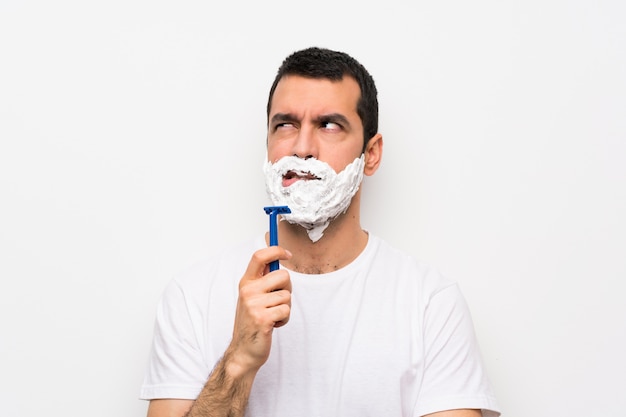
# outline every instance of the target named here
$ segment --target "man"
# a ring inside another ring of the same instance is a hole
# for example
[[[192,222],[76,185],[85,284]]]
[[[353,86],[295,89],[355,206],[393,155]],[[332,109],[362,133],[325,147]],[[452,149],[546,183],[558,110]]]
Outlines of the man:
[[[269,246],[265,235],[199,265],[172,281],[159,305],[151,359],[141,396],[151,400],[148,417],[181,416],[412,416],[467,417],[498,416],[497,407],[483,369],[468,310],[456,285],[364,230],[360,226],[361,176],[374,174],[381,163],[383,141],[378,129],[378,105],[375,83],[366,69],[348,55],[324,49],[311,48],[294,53],[283,62],[271,89],[268,102],[267,158],[264,168],[269,197],[275,205],[288,205],[293,213],[284,215],[278,229],[280,246]],[[281,268],[270,273],[269,263],[280,260]]]

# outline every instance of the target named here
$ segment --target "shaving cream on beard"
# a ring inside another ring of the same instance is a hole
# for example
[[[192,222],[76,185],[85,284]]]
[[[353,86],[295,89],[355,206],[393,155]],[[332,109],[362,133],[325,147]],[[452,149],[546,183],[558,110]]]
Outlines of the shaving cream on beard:
[[[304,159],[293,156],[284,157],[273,164],[267,160],[263,166],[266,179],[266,191],[274,206],[287,205],[291,210],[291,214],[281,214],[282,218],[293,224],[297,224],[305,228],[312,242],[316,242],[323,236],[323,232],[333,219],[346,212],[363,179],[364,158],[364,153],[337,174],[328,164],[314,158]],[[303,177],[285,188],[283,185],[283,178],[288,174]]]

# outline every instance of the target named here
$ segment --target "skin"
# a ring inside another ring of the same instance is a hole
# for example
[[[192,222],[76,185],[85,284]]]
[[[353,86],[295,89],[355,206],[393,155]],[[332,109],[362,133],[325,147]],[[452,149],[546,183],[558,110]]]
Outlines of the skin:
[[[314,157],[329,164],[338,173],[361,155],[363,143],[363,126],[355,108],[360,95],[360,88],[354,79],[347,77],[340,81],[332,81],[325,79],[313,79],[296,76],[287,76],[280,81],[275,91],[269,116],[267,151],[269,161],[274,162],[285,156],[294,155],[303,158]],[[291,270],[307,273],[323,273],[338,269],[353,261],[367,244],[367,235],[362,229],[360,223],[360,203],[361,189],[353,198],[350,206],[345,214],[332,221],[324,233],[324,237],[313,245],[302,227],[286,222],[279,222],[280,242],[295,255],[282,263]],[[378,134],[369,139],[365,152],[364,175],[373,175],[379,167],[382,155],[382,135]]]
[[[150,401],[148,417],[243,416],[255,375],[269,357],[273,330],[288,323],[291,309],[291,284],[288,272],[284,268],[269,273],[269,263],[277,259],[289,269],[309,273],[324,273],[338,269],[352,262],[366,246],[368,237],[360,226],[360,203],[361,189],[352,200],[347,212],[331,222],[320,241],[313,244],[302,227],[279,221],[279,239],[281,246],[267,247],[254,253],[246,271],[239,284],[239,294],[232,340],[223,357],[211,374],[204,388],[196,400],[162,399]],[[347,77],[340,81],[306,78],[298,76],[286,76],[277,84],[270,110],[267,142],[268,160],[275,162],[284,156],[295,155],[303,158],[314,157],[329,164],[338,173],[361,154],[363,143],[363,126],[356,110],[356,104],[360,96],[359,86],[354,79]],[[373,175],[379,167],[382,155],[383,142],[381,134],[377,134],[368,141],[365,153],[364,175]],[[450,410],[428,415],[439,417],[480,417],[479,410]]]

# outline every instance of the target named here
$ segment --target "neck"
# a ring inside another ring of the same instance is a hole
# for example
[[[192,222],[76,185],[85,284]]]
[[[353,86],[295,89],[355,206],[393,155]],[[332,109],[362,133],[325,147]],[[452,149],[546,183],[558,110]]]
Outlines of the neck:
[[[315,243],[311,241],[305,229],[297,224],[290,224],[285,221],[279,222],[279,244],[290,251],[294,256],[289,260],[281,263],[287,268],[294,271],[309,274],[320,274],[335,271],[351,263],[364,249],[367,244],[368,236],[366,232],[362,230],[360,223],[358,201],[354,200],[346,213],[339,216],[331,222],[321,238]]]

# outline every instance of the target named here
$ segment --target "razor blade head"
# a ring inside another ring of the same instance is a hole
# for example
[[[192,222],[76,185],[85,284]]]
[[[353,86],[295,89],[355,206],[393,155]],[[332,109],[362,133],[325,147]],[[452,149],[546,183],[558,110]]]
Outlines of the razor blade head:
[[[288,206],[267,206],[269,207],[264,207],[266,214],[273,214],[271,213],[280,214],[291,213],[291,211]]]

